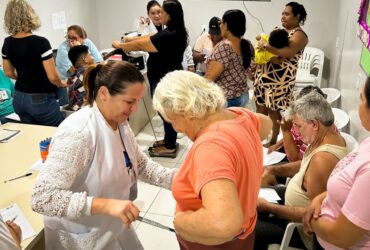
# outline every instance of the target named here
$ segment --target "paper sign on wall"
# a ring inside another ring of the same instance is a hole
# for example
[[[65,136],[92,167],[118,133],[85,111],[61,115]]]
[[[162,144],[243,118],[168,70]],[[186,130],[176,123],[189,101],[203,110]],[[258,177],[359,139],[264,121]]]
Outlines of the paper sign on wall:
[[[66,16],[64,11],[60,11],[62,12],[57,12],[52,14],[52,25],[54,30],[57,30],[66,28]]]

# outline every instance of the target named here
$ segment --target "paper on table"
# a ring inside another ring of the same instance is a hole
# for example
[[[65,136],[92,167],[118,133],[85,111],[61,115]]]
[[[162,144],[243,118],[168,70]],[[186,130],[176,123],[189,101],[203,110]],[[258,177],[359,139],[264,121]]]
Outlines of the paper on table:
[[[0,213],[4,221],[11,220],[15,218],[14,222],[19,225],[22,231],[22,240],[32,237],[36,235],[36,233],[20,209],[18,205],[14,203],[14,204],[11,205],[5,208],[0,209]]]
[[[20,134],[21,131],[19,130],[5,129],[5,128],[0,130],[0,143],[6,143],[8,142],[19,134]]]
[[[45,165],[40,158],[39,160],[34,163],[31,167],[30,169],[36,171],[40,171]]]
[[[275,190],[271,188],[264,187],[260,188],[260,189],[258,197],[266,199],[267,201],[276,203],[277,201],[281,200],[281,199]]]
[[[280,162],[285,158],[286,154],[280,152],[274,151],[268,154],[268,149],[265,147],[263,147],[263,164],[264,166],[269,165],[275,164]]]
[[[8,115],[7,114],[6,118],[11,120],[20,121],[21,121],[19,116],[15,113],[12,113]]]

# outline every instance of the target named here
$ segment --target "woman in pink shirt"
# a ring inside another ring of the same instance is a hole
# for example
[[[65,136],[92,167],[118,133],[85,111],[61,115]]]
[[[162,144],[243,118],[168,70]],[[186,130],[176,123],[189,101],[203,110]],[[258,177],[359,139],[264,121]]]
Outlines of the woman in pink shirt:
[[[370,200],[367,193],[370,189],[370,137],[367,137],[358,147],[339,162],[329,178],[327,186],[327,192],[323,193],[315,198],[311,203],[305,214],[304,221],[307,232],[313,232],[317,235],[318,243],[325,249],[370,249]],[[361,100],[359,106],[359,114],[362,125],[368,131],[370,131],[370,78],[367,78],[365,85],[361,92]]]

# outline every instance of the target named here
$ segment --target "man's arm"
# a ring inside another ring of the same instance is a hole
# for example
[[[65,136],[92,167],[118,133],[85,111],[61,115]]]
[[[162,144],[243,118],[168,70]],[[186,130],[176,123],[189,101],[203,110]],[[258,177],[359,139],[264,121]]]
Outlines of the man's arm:
[[[307,191],[307,194],[310,200],[314,199],[318,195],[326,191],[327,183],[329,177],[332,171],[338,162],[339,160],[337,157],[330,153],[326,152],[319,152],[312,157],[304,177],[303,186]]]
[[[297,222],[302,222],[303,216],[305,212],[305,208],[301,207],[290,207],[288,206],[271,203],[263,199],[259,199],[257,208],[258,212],[267,212],[273,214],[290,221]]]
[[[300,167],[301,161],[299,160],[300,161],[291,162],[283,164],[279,164],[268,166],[266,166],[265,170],[268,171],[268,174],[281,177],[292,177],[297,173],[298,173]]]

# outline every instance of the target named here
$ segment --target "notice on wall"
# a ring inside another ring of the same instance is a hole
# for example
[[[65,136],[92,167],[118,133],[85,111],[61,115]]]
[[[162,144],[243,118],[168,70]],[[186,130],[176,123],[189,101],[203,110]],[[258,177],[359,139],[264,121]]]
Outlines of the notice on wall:
[[[65,29],[67,27],[66,24],[66,16],[64,11],[60,11],[62,12],[57,12],[52,14],[52,26],[54,30]]]

